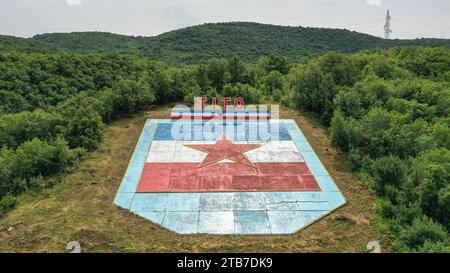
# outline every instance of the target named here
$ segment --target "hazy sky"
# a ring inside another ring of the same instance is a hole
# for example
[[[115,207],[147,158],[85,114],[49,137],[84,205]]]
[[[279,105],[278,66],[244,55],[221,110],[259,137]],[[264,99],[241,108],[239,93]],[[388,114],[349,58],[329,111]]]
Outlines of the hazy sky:
[[[393,38],[409,38],[432,37],[450,38],[450,0],[284,0],[0,0],[0,34],[28,37],[40,33],[82,31],[102,31],[132,35],[152,36],[168,31],[188,26],[212,22],[248,21],[281,25],[344,28],[383,37],[383,29],[386,10],[391,9]]]

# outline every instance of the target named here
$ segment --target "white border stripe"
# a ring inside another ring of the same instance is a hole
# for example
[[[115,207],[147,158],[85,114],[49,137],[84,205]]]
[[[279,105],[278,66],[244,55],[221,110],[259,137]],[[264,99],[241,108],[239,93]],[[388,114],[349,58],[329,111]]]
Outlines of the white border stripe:
[[[198,163],[202,162],[206,155],[206,153],[187,147],[183,144],[214,144],[214,141],[197,141],[193,142],[171,141],[153,141],[147,159],[146,163]],[[250,143],[255,144],[261,143],[262,147],[246,152],[245,154],[250,161],[255,162],[304,162],[304,160],[293,141],[274,141],[266,142],[256,141]],[[232,143],[241,144],[249,143],[244,141],[235,141]]]

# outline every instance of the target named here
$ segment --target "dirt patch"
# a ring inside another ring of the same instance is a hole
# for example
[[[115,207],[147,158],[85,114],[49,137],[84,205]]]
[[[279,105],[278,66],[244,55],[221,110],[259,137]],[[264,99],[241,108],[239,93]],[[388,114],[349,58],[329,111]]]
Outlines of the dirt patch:
[[[26,232],[27,228],[23,223],[19,223],[17,224],[11,225],[7,227],[1,228],[0,226],[0,242],[1,242],[11,237],[14,237],[15,235],[22,234],[25,232]]]

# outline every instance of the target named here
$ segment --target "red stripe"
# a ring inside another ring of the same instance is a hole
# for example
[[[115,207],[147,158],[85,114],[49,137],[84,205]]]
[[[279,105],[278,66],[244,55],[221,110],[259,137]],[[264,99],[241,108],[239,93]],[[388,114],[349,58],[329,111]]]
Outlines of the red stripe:
[[[257,168],[252,167],[238,163],[216,163],[198,169],[198,163],[146,163],[136,192],[202,192],[225,191],[320,191],[320,187],[307,166],[305,162],[277,163],[255,163]]]

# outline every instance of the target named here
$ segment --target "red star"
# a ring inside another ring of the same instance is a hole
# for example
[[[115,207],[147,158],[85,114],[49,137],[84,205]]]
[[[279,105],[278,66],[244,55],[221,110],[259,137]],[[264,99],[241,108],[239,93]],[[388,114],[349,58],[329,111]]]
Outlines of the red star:
[[[256,166],[243,154],[246,152],[257,148],[263,146],[260,144],[235,144],[226,138],[225,134],[222,134],[215,144],[194,144],[190,145],[186,144],[185,146],[207,153],[207,155],[203,161],[198,167],[200,168],[220,161],[226,159],[231,160],[235,162],[243,164],[256,168]]]

